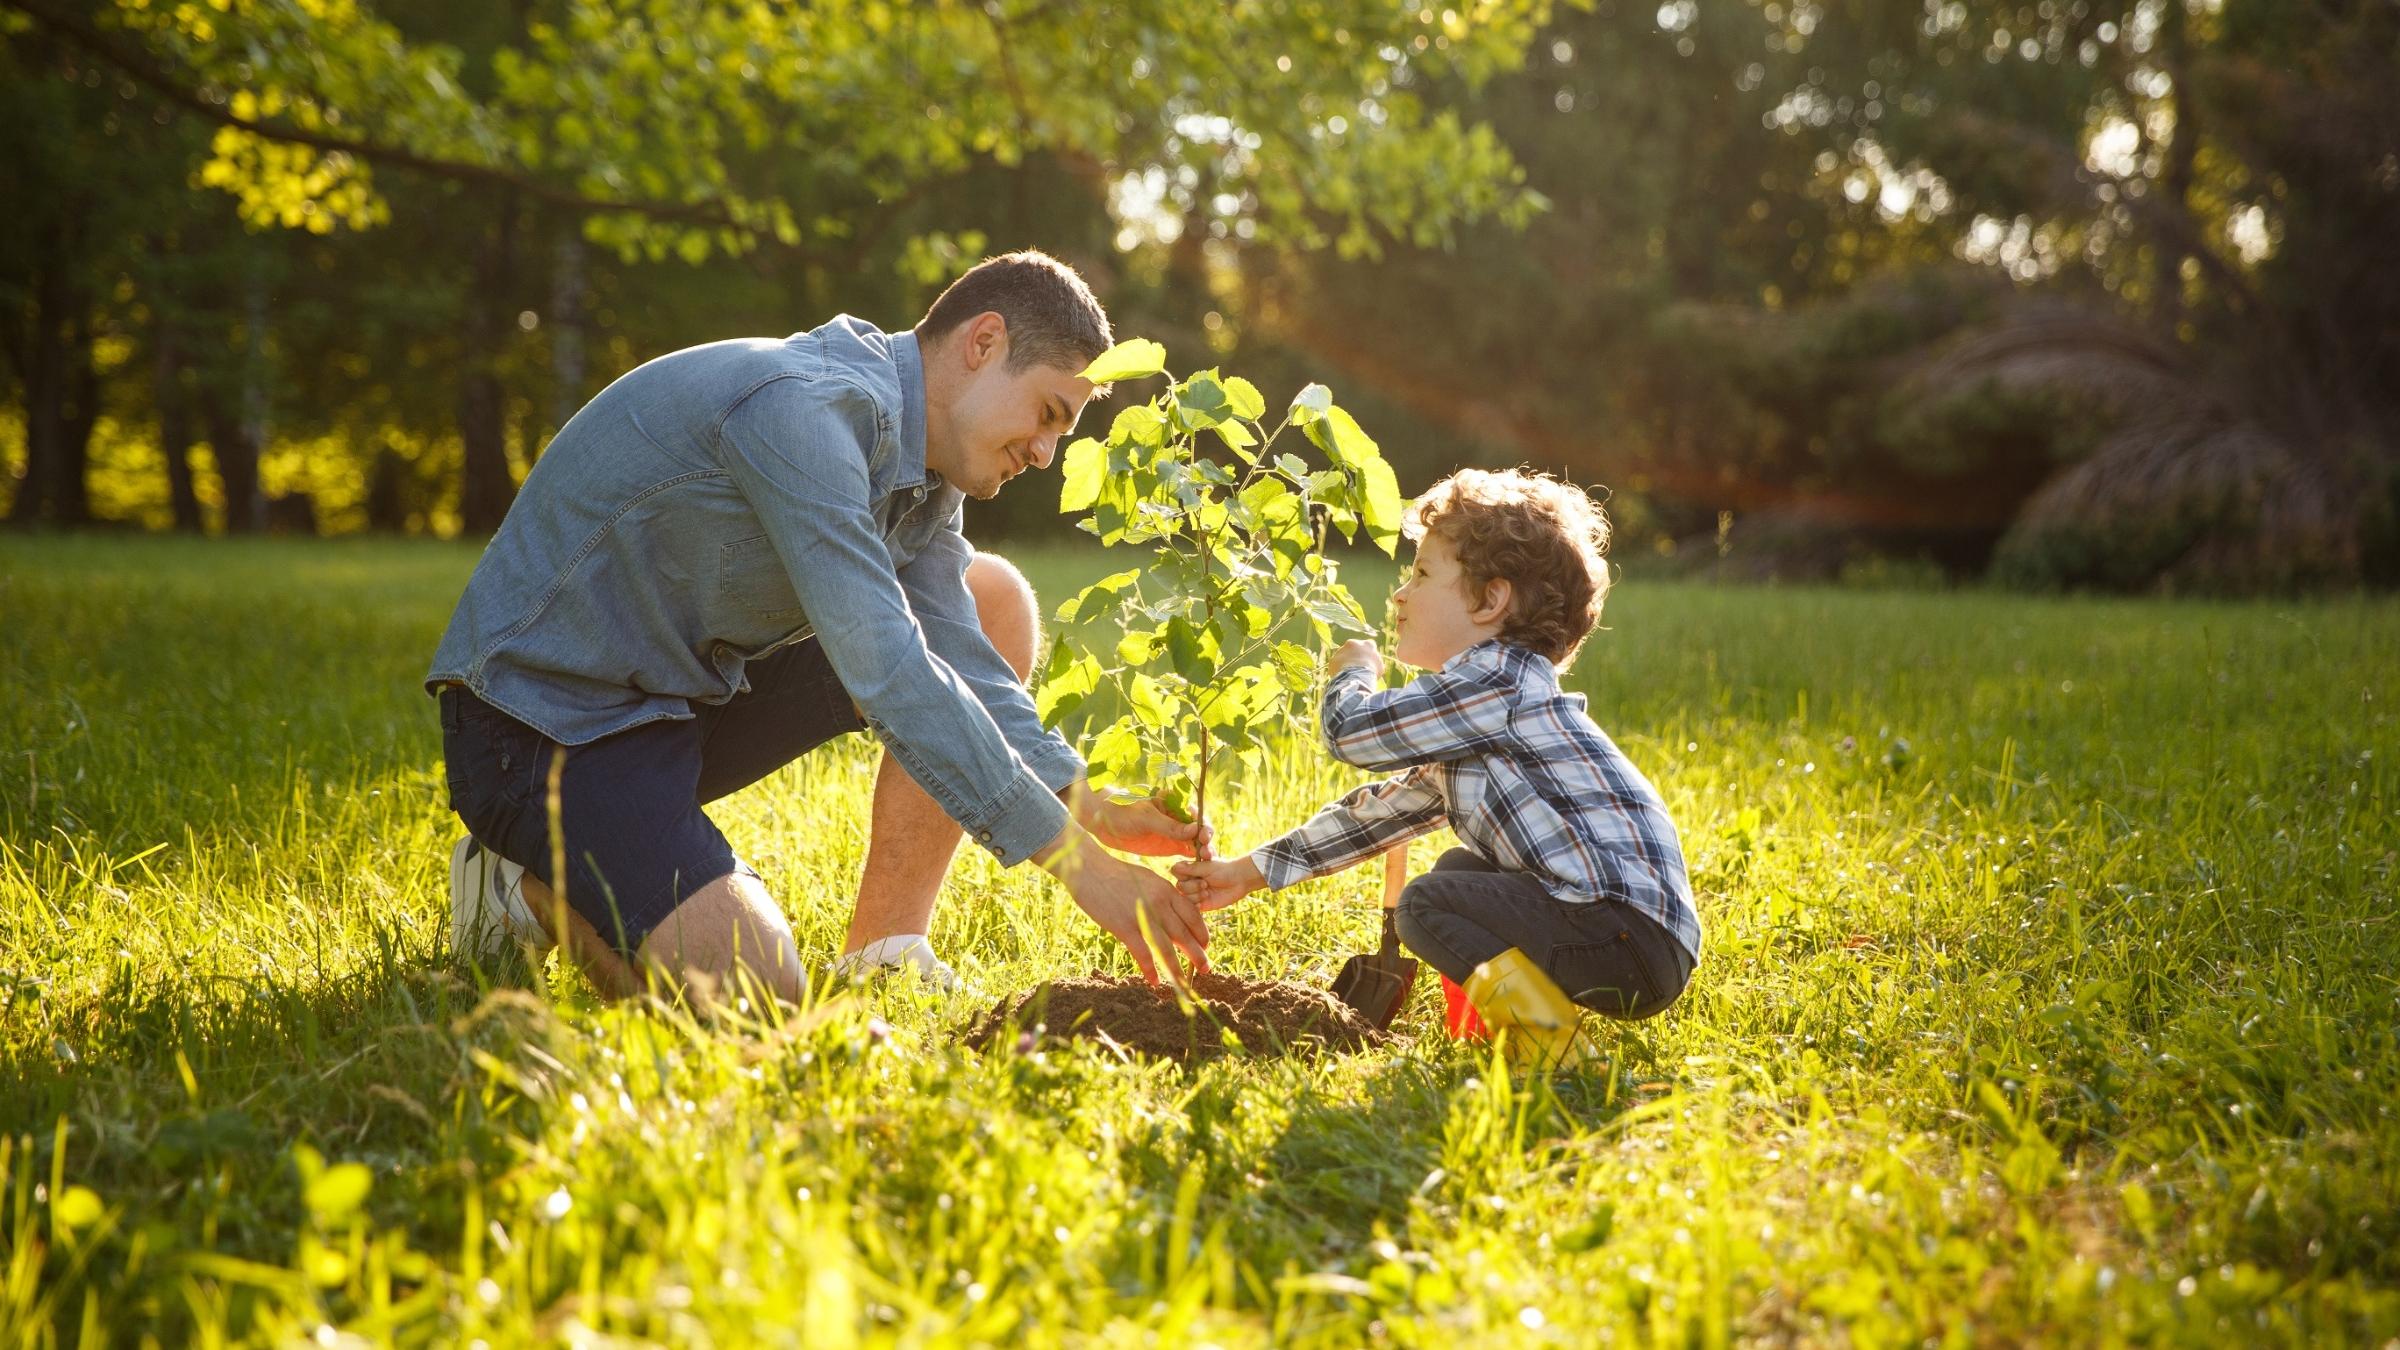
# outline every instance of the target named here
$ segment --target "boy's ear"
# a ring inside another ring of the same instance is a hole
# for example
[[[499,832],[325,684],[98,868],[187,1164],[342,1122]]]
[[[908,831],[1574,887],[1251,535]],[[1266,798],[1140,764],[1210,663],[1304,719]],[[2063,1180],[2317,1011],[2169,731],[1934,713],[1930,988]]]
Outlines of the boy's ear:
[[[1484,589],[1482,603],[1469,614],[1470,620],[1479,624],[1495,622],[1506,616],[1513,598],[1513,590],[1509,580],[1496,578],[1487,582]]]

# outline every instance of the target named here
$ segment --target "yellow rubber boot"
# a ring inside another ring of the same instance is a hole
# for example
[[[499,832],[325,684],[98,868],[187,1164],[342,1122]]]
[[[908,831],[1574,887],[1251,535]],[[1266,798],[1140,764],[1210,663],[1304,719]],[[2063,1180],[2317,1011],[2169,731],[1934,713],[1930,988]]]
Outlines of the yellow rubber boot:
[[[1495,1035],[1505,1031],[1504,1048],[1511,1063],[1522,1069],[1571,1068],[1600,1061],[1598,1050],[1580,1031],[1580,1008],[1520,949],[1512,948],[1477,967],[1463,986],[1467,997]]]

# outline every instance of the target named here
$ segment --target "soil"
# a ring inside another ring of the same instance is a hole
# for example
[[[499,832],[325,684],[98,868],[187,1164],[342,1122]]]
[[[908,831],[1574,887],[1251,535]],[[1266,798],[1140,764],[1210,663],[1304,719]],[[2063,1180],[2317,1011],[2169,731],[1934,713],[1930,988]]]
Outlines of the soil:
[[[1231,1052],[1222,1033],[1229,1029],[1247,1052],[1268,1056],[1354,1050],[1383,1043],[1387,1038],[1325,990],[1279,981],[1254,981],[1213,973],[1192,978],[1193,1010],[1187,1015],[1170,991],[1133,979],[1095,975],[1046,982],[1020,996],[1004,998],[975,1020],[965,1035],[966,1044],[980,1050],[1030,1031],[1037,1036],[1100,1039],[1148,1056],[1186,1062],[1213,1058]]]

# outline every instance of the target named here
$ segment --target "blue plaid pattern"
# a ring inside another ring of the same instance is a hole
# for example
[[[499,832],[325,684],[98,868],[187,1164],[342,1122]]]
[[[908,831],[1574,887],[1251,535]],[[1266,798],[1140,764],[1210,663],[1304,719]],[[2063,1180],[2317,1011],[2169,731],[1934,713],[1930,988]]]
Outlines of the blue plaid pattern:
[[[1448,824],[1466,844],[1501,869],[1531,875],[1560,901],[1625,903],[1666,926],[1697,960],[1703,937],[1678,836],[1658,792],[1586,713],[1586,696],[1561,690],[1553,664],[1532,651],[1490,639],[1398,689],[1378,692],[1364,669],[1346,669],[1329,680],[1320,713],[1327,751],[1344,763],[1394,776],[1355,790],[1252,855],[1268,885],[1277,889],[1335,872]]]

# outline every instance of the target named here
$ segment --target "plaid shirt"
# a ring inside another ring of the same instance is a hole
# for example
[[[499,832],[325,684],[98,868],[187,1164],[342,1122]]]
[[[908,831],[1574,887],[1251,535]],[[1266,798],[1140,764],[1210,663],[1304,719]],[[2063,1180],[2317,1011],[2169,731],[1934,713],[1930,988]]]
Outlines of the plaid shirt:
[[[1323,695],[1321,725],[1328,752],[1348,765],[1398,774],[1355,790],[1252,855],[1267,884],[1277,889],[1341,870],[1448,823],[1465,843],[1504,870],[1529,874],[1562,902],[1623,902],[1663,924],[1697,959],[1703,939],[1676,830],[1657,791],[1586,713],[1583,694],[1562,692],[1552,663],[1527,649],[1488,639],[1397,690],[1377,691],[1364,668],[1336,672]]]

